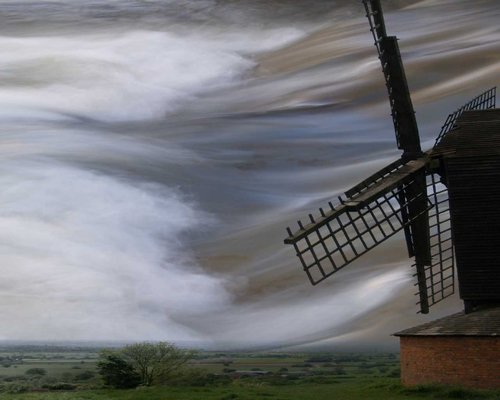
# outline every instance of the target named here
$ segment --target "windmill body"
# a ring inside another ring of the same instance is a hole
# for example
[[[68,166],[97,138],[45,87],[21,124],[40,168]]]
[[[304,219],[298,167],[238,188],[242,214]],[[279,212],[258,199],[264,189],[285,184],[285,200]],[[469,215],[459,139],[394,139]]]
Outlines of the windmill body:
[[[460,296],[464,300],[466,312],[489,306],[500,305],[500,147],[500,109],[477,111],[465,111],[457,121],[453,130],[448,133],[432,151],[431,156],[439,161],[442,166],[442,176],[448,188],[453,236]]]
[[[396,37],[387,35],[380,0],[361,0],[364,5],[381,64],[387,88],[398,148],[403,151],[400,158],[353,187],[325,208],[320,208],[319,213],[309,214],[308,223],[298,222],[295,232],[289,228],[285,243],[293,246],[310,281],[314,285],[326,279],[400,231],[404,233],[409,257],[415,259],[413,263],[420,313],[429,313],[429,307],[454,294],[457,274],[460,297],[464,300],[464,311],[459,318],[453,315],[457,337],[467,336],[467,327],[472,327],[469,333],[473,336],[478,324],[488,324],[493,327],[486,336],[494,338],[488,348],[495,356],[490,368],[500,371],[500,130],[500,109],[495,109],[496,88],[490,89],[473,99],[447,117],[433,148],[425,152],[421,150],[417,124]],[[402,359],[406,359],[406,368],[402,361],[403,381],[412,384],[437,382],[458,384],[468,381],[454,373],[455,367],[416,380],[422,370],[434,371],[434,364],[418,363],[427,357],[408,358],[403,351],[403,338],[425,336],[431,332],[439,334],[440,326],[447,322],[440,321],[438,325],[419,330],[401,333]],[[473,374],[472,387],[500,387],[500,380],[487,378],[482,384]],[[436,347],[436,354],[442,354],[441,343],[435,340],[429,345]],[[455,341],[450,347],[458,350],[466,344]],[[472,353],[471,358],[481,359],[481,354]],[[448,329],[443,336],[454,336]],[[415,347],[410,346],[409,354],[414,354]]]

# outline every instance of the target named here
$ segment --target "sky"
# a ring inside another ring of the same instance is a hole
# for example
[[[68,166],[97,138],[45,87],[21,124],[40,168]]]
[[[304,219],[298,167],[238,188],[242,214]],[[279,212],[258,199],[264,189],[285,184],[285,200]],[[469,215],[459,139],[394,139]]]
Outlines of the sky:
[[[360,346],[397,347],[393,332],[462,309],[457,295],[436,307],[428,317],[417,313],[413,273],[401,234],[318,286],[311,287],[290,246],[284,246],[285,228],[333,199],[365,177],[398,157],[383,79],[361,2],[319,1],[305,6],[292,1],[201,1],[159,0],[95,1],[63,0],[56,2],[0,1],[0,117],[3,123],[0,132],[0,263],[3,272],[0,282],[0,340],[45,341],[116,341],[167,340],[213,347],[333,347]],[[446,115],[480,92],[495,85],[500,70],[498,10],[495,1],[422,1],[385,1],[387,30],[399,37],[424,149],[431,146]]]

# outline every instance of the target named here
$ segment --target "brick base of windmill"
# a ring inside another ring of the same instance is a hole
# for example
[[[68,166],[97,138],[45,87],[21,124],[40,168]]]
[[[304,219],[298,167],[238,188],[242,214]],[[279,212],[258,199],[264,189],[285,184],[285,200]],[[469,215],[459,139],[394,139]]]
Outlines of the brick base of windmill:
[[[404,386],[411,386],[429,384],[437,384],[454,385],[471,388],[494,389],[500,389],[500,306],[466,314],[462,312],[422,325],[399,332],[394,334],[400,338],[401,380]]]

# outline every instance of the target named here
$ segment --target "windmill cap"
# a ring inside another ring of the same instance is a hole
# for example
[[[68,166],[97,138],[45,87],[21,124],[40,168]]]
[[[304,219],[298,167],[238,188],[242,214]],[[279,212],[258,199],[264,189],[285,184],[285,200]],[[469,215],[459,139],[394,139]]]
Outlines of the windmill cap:
[[[500,109],[490,109],[488,110],[466,111],[457,119],[455,128],[448,133],[432,151],[432,156],[444,155],[447,157],[459,158],[460,157],[482,157],[490,155],[495,156],[499,156],[500,140]]]

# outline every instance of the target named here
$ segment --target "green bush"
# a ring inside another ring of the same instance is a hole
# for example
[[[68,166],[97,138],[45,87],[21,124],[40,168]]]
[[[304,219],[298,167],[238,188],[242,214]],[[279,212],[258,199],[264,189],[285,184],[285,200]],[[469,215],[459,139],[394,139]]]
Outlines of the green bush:
[[[228,394],[220,398],[220,400],[233,400],[238,398],[238,394],[232,393],[230,394]]]
[[[79,374],[75,375],[75,379],[78,380],[88,380],[94,377],[95,375],[95,373],[91,371],[87,370]]]
[[[233,381],[232,378],[227,375],[208,373],[205,370],[197,368],[185,368],[180,371],[169,379],[168,386],[177,386],[184,387],[188,386],[193,387],[205,387],[210,386],[215,387],[228,385]]]
[[[41,368],[30,368],[24,373],[27,375],[34,375],[43,376],[47,374],[47,372],[45,369]]]
[[[334,361],[333,360],[331,356],[323,355],[318,355],[309,358],[305,360],[305,362],[314,363],[322,363]]]
[[[17,375],[15,376],[5,377],[4,380],[6,382],[26,381],[30,379],[29,378],[25,376]]]
[[[292,367],[297,368],[308,368],[313,367],[313,365],[309,363],[301,363],[297,364],[293,364]]]
[[[307,382],[318,384],[330,384],[339,383],[339,381],[335,380],[330,377],[322,376],[310,376],[312,377],[308,377],[304,378],[304,381]]]
[[[229,376],[225,375],[207,374],[205,380],[206,378],[206,382],[205,385],[213,385],[218,386],[230,384],[232,380]],[[201,386],[203,385],[198,385]]]
[[[116,352],[102,351],[97,365],[99,373],[102,377],[105,384],[117,388],[125,389],[137,387],[141,382],[141,377],[128,362],[127,362]]]
[[[399,378],[401,374],[399,368],[396,368],[394,369],[386,375],[389,377],[398,378]]]
[[[63,372],[61,375],[61,377],[62,381],[67,382],[72,382],[74,378],[74,375],[69,372]]]
[[[435,384],[430,384],[428,385],[419,385],[411,387],[405,387],[399,390],[405,394],[412,394],[433,395],[433,397],[441,399],[459,399],[476,400],[485,398],[497,398],[492,396],[492,394],[487,391],[483,391],[471,389],[467,389],[460,387],[447,386]]]
[[[13,393],[11,394],[24,393],[29,391],[32,389],[32,385],[26,382],[11,382],[13,383],[8,383],[0,385],[0,392],[5,393]]]
[[[69,391],[74,390],[78,387],[76,385],[64,382],[57,382],[59,383],[47,384],[42,385],[42,388],[55,391],[60,391],[58,390],[65,391]]]

